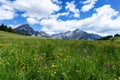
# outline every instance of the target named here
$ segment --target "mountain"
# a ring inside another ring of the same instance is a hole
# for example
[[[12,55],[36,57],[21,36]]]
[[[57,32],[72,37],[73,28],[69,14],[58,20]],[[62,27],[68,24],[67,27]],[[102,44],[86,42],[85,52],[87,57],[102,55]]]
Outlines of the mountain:
[[[12,30],[16,33],[17,33],[25,35],[34,36],[38,36],[47,37],[49,35],[47,34],[43,31],[38,32],[40,31],[35,31],[28,25],[30,24],[23,24],[19,26],[16,28]]]
[[[67,40],[65,39],[72,40],[95,40],[100,38],[102,37],[96,34],[91,34],[78,29],[77,29],[73,31],[68,31],[63,33],[57,34],[53,34],[51,37],[55,39],[62,39]]]
[[[14,29],[13,28],[14,32],[25,35],[31,35],[35,33],[35,32],[28,24],[24,24],[19,26],[18,27]]]
[[[25,35],[34,36],[38,36],[39,38],[39,36],[52,38],[55,39],[71,40],[95,40],[101,38],[101,36],[95,34],[91,34],[78,29],[77,29],[73,31],[68,31],[63,33],[55,34],[54,34],[50,36],[43,31],[38,32],[40,31],[35,31],[28,25],[30,24],[25,24],[18,26],[18,27],[14,29],[13,28],[14,32]]]

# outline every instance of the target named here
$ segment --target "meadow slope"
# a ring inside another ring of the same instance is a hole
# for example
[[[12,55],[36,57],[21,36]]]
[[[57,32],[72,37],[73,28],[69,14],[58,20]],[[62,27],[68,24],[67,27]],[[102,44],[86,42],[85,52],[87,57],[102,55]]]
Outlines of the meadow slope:
[[[90,41],[70,40],[57,40],[41,38],[33,37],[29,37],[3,32],[0,31],[0,80],[119,80],[120,78],[120,42],[116,41]]]

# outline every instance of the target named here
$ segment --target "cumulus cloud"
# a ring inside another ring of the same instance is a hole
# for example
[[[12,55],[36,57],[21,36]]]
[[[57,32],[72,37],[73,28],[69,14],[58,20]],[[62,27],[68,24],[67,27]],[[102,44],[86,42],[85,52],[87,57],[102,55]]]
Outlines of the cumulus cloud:
[[[14,8],[20,11],[23,11],[24,12],[23,17],[28,17],[36,19],[40,19],[39,20],[43,18],[45,18],[55,12],[60,10],[60,7],[57,5],[51,2],[53,1],[49,0],[28,0],[30,1],[22,0],[16,0],[15,2],[14,0],[13,6],[14,4]]]
[[[73,30],[77,28],[86,30],[86,31],[95,33],[99,33],[103,35],[103,33],[108,34],[110,32],[112,32],[114,35],[115,31],[119,32],[120,30],[120,23],[119,25],[120,20],[120,16],[118,16],[118,11],[117,11],[110,7],[112,6],[108,5],[105,5],[101,7],[100,7],[96,9],[95,8],[96,13],[94,13],[91,17],[80,20],[69,20],[65,21],[54,19],[56,18],[47,19],[43,19],[40,23],[43,27],[42,26],[42,30],[47,32],[50,33],[65,32],[63,31]]]
[[[75,2],[66,2],[66,4],[65,9],[69,11],[74,13],[74,17],[80,17],[80,13],[79,9],[77,9],[75,4],[73,3]]]
[[[27,22],[30,24],[35,24],[39,23],[36,19],[32,18],[27,18]]]
[[[11,2],[9,1],[4,0],[0,0],[0,5],[1,3],[0,8],[0,20],[8,20],[12,19],[16,16],[15,11],[13,8],[12,6],[11,8]]]
[[[94,8],[95,3],[99,0],[87,0],[83,2],[83,7],[82,5],[81,11],[86,12],[87,12],[93,8]]]
[[[62,4],[62,1],[57,0],[53,0],[51,1],[57,4]]]
[[[118,14],[118,11],[116,11],[112,8],[111,7],[110,5],[105,5],[101,7],[96,9],[96,13],[92,15],[92,17],[86,19],[83,21],[87,22],[88,28],[92,28],[94,30],[98,32],[102,32],[101,33],[103,32],[110,31],[118,30],[119,29],[120,31],[120,24],[118,24],[118,21],[120,21]]]
[[[69,14],[69,12],[64,12],[62,13],[53,14],[47,17],[50,18],[56,18],[57,19],[62,16],[67,17]]]
[[[72,30],[76,28],[76,25],[78,25],[77,21],[75,20],[62,21],[62,20],[58,20],[54,18],[51,18],[51,19],[45,19],[40,22],[40,23],[43,27],[42,27],[42,31],[48,32],[47,33],[52,34],[52,33],[59,33],[59,32],[64,32],[64,31]],[[76,23],[76,25],[74,25]],[[75,23],[73,24],[73,23]]]

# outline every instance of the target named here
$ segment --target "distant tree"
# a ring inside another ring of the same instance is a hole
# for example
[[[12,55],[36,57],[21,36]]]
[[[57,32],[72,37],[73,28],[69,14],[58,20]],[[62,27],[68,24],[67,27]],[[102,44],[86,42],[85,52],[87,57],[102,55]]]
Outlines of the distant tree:
[[[3,24],[0,25],[0,30],[5,31],[5,25]]]
[[[8,27],[7,30],[9,32],[13,32],[13,29],[10,27]]]
[[[108,35],[108,36],[103,37],[97,40],[110,40],[114,37],[112,35]]]
[[[120,37],[120,34],[115,34],[114,37]]]
[[[14,32],[12,28],[11,27],[7,27],[7,25],[1,24],[0,26],[0,30],[10,32]]]

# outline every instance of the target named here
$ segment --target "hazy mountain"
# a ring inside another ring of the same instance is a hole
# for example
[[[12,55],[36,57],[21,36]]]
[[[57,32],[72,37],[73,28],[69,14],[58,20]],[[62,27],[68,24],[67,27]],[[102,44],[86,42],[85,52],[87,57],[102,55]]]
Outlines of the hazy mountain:
[[[65,39],[70,40],[95,40],[101,38],[101,36],[95,34],[91,34],[78,29],[77,29],[73,31],[69,31],[62,33],[56,34],[52,34],[54,35],[50,36],[43,31],[38,32],[40,31],[35,31],[28,25],[30,24],[24,24],[22,25],[21,25],[14,29],[14,32],[25,35],[34,36],[38,36],[47,37],[55,39],[60,39],[67,40]]]
[[[95,40],[100,38],[102,37],[96,34],[91,34],[78,29],[77,29],[73,31],[69,31],[62,33],[58,34],[54,34],[53,33],[52,38],[57,39],[63,39],[76,40]]]
[[[24,24],[22,25],[21,25],[14,29],[14,32],[25,35],[34,36],[47,36],[45,37],[49,36],[43,31],[38,32],[40,31],[35,31],[28,25],[30,24]]]
[[[21,25],[14,29],[14,32],[25,35],[31,35],[35,33],[35,32],[28,24],[24,24],[22,25]]]

